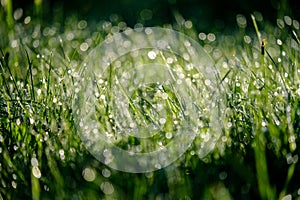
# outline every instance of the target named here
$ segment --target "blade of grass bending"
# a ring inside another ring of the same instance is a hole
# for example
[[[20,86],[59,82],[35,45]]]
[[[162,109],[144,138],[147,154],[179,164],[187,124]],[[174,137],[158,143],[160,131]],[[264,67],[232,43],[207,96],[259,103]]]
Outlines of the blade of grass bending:
[[[18,96],[22,102],[22,96],[18,88],[15,80],[13,76],[9,66],[8,63],[8,57],[4,59],[3,58],[3,62],[1,62],[3,73],[5,73],[4,68],[5,66],[8,70],[9,74],[11,80],[12,80],[18,95]]]
[[[276,192],[275,194],[274,188],[272,188],[270,183],[269,178],[267,163],[265,137],[262,131],[261,132],[262,126],[260,122],[261,122],[262,118],[258,112],[257,117],[257,125],[256,130],[254,130],[256,133],[254,141],[255,141],[254,152],[255,159],[256,173],[258,185],[258,187],[261,199],[276,199],[275,196]]]
[[[35,102],[35,95],[33,82],[32,67],[32,62],[30,60],[27,50],[25,49],[26,54],[28,63],[29,65],[30,83],[31,81],[31,97]]]
[[[233,69],[229,69],[225,75],[223,77],[219,83],[220,84],[222,84],[225,79],[229,74],[232,70]]]
[[[276,63],[267,50],[266,51],[266,52],[268,56],[271,60],[272,62],[275,66],[278,71],[278,72],[283,83],[284,89],[287,94],[288,94],[288,91],[287,86],[283,77],[279,70],[279,68],[277,64]]]
[[[50,57],[49,68],[47,78],[47,92],[45,101],[45,105],[47,105],[49,96],[50,94],[50,80],[51,76],[52,62],[52,53],[51,51]]]
[[[292,36],[294,40],[299,44],[297,45],[300,45],[300,41],[297,34],[293,29],[292,32]]]
[[[258,28],[255,17],[252,13],[251,16],[252,20],[257,36],[260,44],[262,40],[261,39],[261,35]]]
[[[288,171],[286,179],[283,190],[280,192],[279,199],[283,199],[283,198],[286,194],[286,192],[288,188],[288,186],[293,176],[295,170],[296,164],[297,163],[293,163],[288,169]]]
[[[7,14],[6,19],[9,29],[13,30],[14,23],[13,14],[13,9],[12,0],[6,0],[6,10]]]
[[[6,91],[6,92],[11,100],[12,98],[8,85],[6,81],[4,66],[4,62],[5,62],[4,56],[1,57],[4,57],[0,59],[0,64],[2,72],[1,74],[4,84]],[[3,55],[2,49],[1,51],[2,55]]]

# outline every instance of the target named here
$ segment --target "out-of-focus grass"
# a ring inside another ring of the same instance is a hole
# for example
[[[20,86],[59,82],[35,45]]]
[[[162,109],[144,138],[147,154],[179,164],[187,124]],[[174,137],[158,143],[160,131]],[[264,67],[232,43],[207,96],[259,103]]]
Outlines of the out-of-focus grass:
[[[62,23],[54,23],[50,25],[41,24],[33,18],[26,17],[14,23],[13,31],[9,31],[10,22],[0,20],[0,46],[1,50],[0,91],[0,199],[18,199],[22,198],[45,199],[95,199],[104,198],[139,199],[143,198],[152,199],[162,198],[175,199],[191,198],[214,199],[251,199],[255,198],[270,199],[288,197],[300,198],[300,185],[298,179],[300,172],[298,163],[300,128],[300,78],[299,55],[299,22],[287,16],[278,20],[275,26],[261,20],[261,15],[256,13],[256,31],[244,15],[237,15],[238,30],[229,35],[218,33],[203,33],[193,29],[192,21],[184,21],[173,25],[167,24],[168,28],[176,27],[186,34],[198,40],[215,61],[220,81],[220,87],[224,88],[226,99],[226,118],[223,127],[223,132],[214,151],[201,161],[196,155],[197,147],[195,143],[186,153],[171,166],[155,172],[144,174],[129,174],[112,170],[95,160],[86,150],[76,133],[71,110],[72,106],[74,79],[78,74],[81,63],[89,52],[109,35],[126,29],[126,23],[121,21],[104,21],[89,24],[85,21],[72,17],[68,18]],[[261,39],[266,39],[267,43],[265,56],[261,55]]]

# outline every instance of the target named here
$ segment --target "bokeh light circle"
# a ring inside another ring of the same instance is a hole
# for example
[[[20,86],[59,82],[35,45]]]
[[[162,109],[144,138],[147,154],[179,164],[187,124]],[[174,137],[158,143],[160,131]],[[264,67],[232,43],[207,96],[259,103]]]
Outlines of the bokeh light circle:
[[[149,172],[163,168],[171,164],[182,155],[194,144],[197,148],[197,154],[201,158],[207,155],[214,147],[221,133],[222,109],[223,102],[220,93],[214,62],[197,42],[183,34],[170,29],[166,29],[155,27],[128,29],[123,32],[108,37],[88,55],[83,65],[79,77],[76,81],[73,108],[74,121],[82,141],[90,153],[101,162],[114,169],[126,172],[137,173]]]

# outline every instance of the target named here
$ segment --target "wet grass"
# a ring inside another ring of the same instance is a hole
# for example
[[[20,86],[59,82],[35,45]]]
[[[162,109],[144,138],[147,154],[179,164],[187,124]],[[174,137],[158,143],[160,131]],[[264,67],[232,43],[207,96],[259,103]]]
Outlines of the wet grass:
[[[192,22],[165,26],[175,28],[197,40],[215,61],[219,79],[219,87],[223,88],[226,102],[225,119],[222,125],[223,132],[213,152],[201,160],[196,154],[199,143],[196,139],[191,148],[179,159],[169,167],[148,174],[129,174],[110,169],[93,158],[85,148],[76,132],[72,114],[73,88],[83,61],[90,51],[109,35],[127,29],[125,21],[104,21],[89,24],[85,21],[70,17],[63,22],[46,25],[27,17],[22,21],[16,21],[11,29],[12,22],[0,21],[0,45],[1,49],[0,76],[0,199],[19,199],[23,198],[44,199],[113,199],[117,198],[124,199],[198,199],[263,199],[300,198],[300,185],[298,179],[300,174],[298,158],[300,151],[300,77],[299,54],[299,22],[287,16],[278,20],[276,25],[261,20],[261,16],[257,13],[254,17],[237,16],[237,30],[230,34],[197,32],[191,25]],[[145,114],[150,112],[151,103],[141,102],[141,112],[136,113],[141,119],[151,121],[150,117]],[[174,97],[172,102],[166,102],[174,112],[179,112],[178,100]],[[131,98],[135,99],[140,91],[137,90]],[[135,143],[134,138],[128,138],[129,143]],[[169,96],[176,96],[169,91]],[[132,107],[132,112],[139,108]]]

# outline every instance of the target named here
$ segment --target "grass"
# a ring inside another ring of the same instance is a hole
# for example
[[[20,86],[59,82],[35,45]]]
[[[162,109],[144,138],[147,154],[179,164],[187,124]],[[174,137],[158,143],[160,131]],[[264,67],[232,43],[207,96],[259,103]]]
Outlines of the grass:
[[[287,16],[278,20],[276,25],[260,20],[254,14],[245,27],[246,17],[239,15],[237,20],[238,30],[228,35],[220,33],[200,33],[191,27],[175,24],[184,33],[194,38],[201,44],[214,60],[218,71],[219,87],[224,90],[226,106],[222,134],[213,152],[201,160],[196,154],[199,143],[196,139],[190,149],[171,166],[154,172],[143,174],[131,174],[109,169],[90,155],[77,134],[72,113],[72,106],[74,95],[73,89],[82,63],[87,54],[109,35],[118,30],[122,31],[126,29],[125,23],[105,21],[97,23],[91,23],[72,17],[67,18],[63,23],[41,24],[33,19],[29,22],[17,21],[13,23],[10,18],[0,21],[0,45],[1,51],[0,76],[0,199],[18,199],[22,198],[45,199],[113,199],[117,198],[122,199],[193,199],[197,198],[208,199],[265,199],[300,198],[300,185],[298,179],[300,172],[298,159],[300,151],[300,78],[299,55],[299,22]],[[130,110],[143,120],[152,121],[156,114],[151,112],[151,106],[157,99],[150,102],[140,101],[140,108],[132,106]],[[177,96],[166,88],[167,93],[173,98],[164,103],[169,106],[169,112],[177,113],[181,110]],[[266,38],[265,55],[261,53],[261,40]],[[130,98],[137,99],[141,91],[136,90]],[[109,113],[100,108],[101,116],[108,117]],[[151,93],[155,88],[150,86],[144,89]],[[136,144],[134,138],[128,138],[129,143]],[[169,24],[165,27],[173,27]]]

